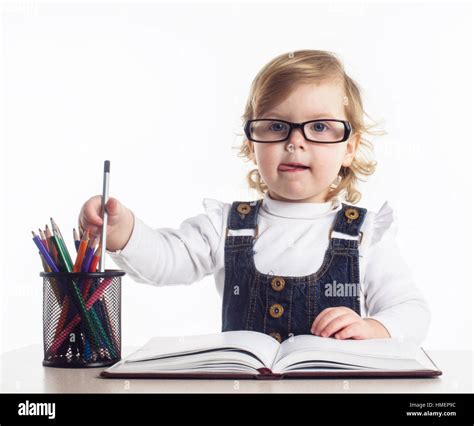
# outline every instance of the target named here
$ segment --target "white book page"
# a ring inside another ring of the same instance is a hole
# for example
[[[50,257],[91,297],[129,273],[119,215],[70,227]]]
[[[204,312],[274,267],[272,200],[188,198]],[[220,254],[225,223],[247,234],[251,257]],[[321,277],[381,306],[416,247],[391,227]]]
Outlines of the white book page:
[[[124,359],[123,362],[128,364],[142,361],[164,359],[178,355],[186,355],[193,354],[204,351],[218,351],[219,357],[223,360],[234,357],[236,355],[224,350],[230,348],[249,352],[255,355],[261,364],[261,367],[270,367],[272,364],[280,345],[273,337],[262,333],[251,331],[240,331],[232,331],[202,335],[172,336],[156,337],[152,339],[144,346]]]
[[[261,363],[256,359],[245,353],[241,353],[234,352],[235,358],[231,358],[223,360],[220,352],[207,352],[169,358],[164,358],[135,362],[127,362],[121,361],[108,369],[109,372],[132,373],[145,373],[149,374],[160,373],[179,373],[192,372],[203,373],[207,372],[220,373],[226,373],[236,372],[254,374],[258,374],[257,369],[261,367]]]
[[[254,374],[257,374],[257,370],[262,367],[262,363],[256,358],[247,353],[234,350],[226,350],[224,355],[222,351],[200,352],[172,357],[135,361],[122,361],[121,366],[113,369],[114,371],[118,370],[124,372],[140,372],[144,371],[149,372],[153,372],[180,371],[190,369],[205,370],[210,368],[215,369],[250,371]]]
[[[393,369],[400,368],[424,368],[426,363],[426,368],[433,369],[433,365],[415,343],[409,340],[405,341],[390,338],[384,339],[342,340],[311,335],[298,335],[284,341],[281,345],[272,370],[277,373],[283,371],[295,363],[309,361],[337,362],[351,365],[364,367],[383,368],[390,365]]]

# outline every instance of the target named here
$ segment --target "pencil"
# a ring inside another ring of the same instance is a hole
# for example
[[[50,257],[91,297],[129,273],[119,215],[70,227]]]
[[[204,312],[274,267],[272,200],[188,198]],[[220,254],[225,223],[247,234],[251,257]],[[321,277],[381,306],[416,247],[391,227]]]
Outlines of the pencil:
[[[48,245],[50,249],[49,251],[50,251],[51,256],[56,264],[58,264],[58,258],[56,249],[52,241],[52,234],[47,224],[45,226],[45,235],[48,242]]]
[[[113,348],[118,351],[119,347],[117,340],[110,323],[110,316],[108,312],[106,304],[102,298],[97,302],[96,307],[100,317],[105,325],[109,334],[108,335],[112,341]],[[95,255],[91,263],[90,271],[95,272],[99,260],[102,252],[100,246],[99,246]],[[96,288],[95,280],[93,286],[93,292]],[[90,289],[87,287],[87,291]]]
[[[80,238],[75,228],[73,228],[73,238],[75,243],[76,253],[79,250],[80,242],[82,238],[82,234]]]
[[[51,269],[51,270],[55,272],[59,272],[59,270],[57,266],[49,254],[40,238],[32,231],[33,239],[34,242],[43,256],[48,265]]]
[[[67,249],[62,239],[61,238],[57,228],[53,228],[53,242],[55,243],[57,251],[58,251],[58,256],[62,263],[65,269],[64,273],[65,272],[72,272],[73,266],[72,261],[70,257],[67,253]]]
[[[80,272],[82,264],[85,254],[89,241],[89,231],[87,230],[84,234],[80,242],[80,244],[75,263],[73,268],[73,272]]]
[[[93,258],[91,264],[89,272],[96,272],[97,270],[97,266],[99,262],[99,260],[101,256],[101,244],[99,244],[99,246],[95,253]]]
[[[94,255],[93,256],[90,267],[89,268],[86,272],[96,272],[96,270],[100,255],[100,244],[99,244]],[[86,295],[88,294],[92,280],[90,279],[88,280],[87,280],[83,290]]]
[[[80,272],[87,247],[89,243],[89,235],[88,231],[83,235],[82,235],[80,240],[78,240],[78,235],[75,228],[73,230],[73,236],[76,250],[77,254],[75,263],[73,268],[73,272]],[[79,341],[81,347],[80,351],[85,357],[87,352],[90,356],[90,344],[87,338],[87,329],[84,324],[82,321],[78,331]],[[81,292],[82,289],[82,285],[85,279],[80,279],[78,283],[78,287]],[[84,299],[84,293],[83,296]]]
[[[59,237],[59,240],[63,249],[64,255],[65,255],[65,259],[72,270],[73,266],[72,260],[71,258],[64,239],[58,226],[51,216],[50,220],[53,228],[53,235],[55,231],[56,231]]]
[[[110,164],[111,163],[107,159],[104,163],[103,182],[102,207],[102,216],[103,222],[101,232],[101,254],[99,262],[99,271],[104,273],[105,269],[106,240],[106,234],[108,219],[108,214],[105,207],[108,201],[109,195]]]
[[[86,250],[89,243],[89,233],[87,230],[82,237],[79,245],[76,260],[73,268],[73,272],[80,272]],[[81,290],[84,279],[79,279],[78,286],[79,290]],[[80,341],[82,344],[82,335],[87,335],[86,330],[80,334]],[[73,231],[74,237],[76,237],[75,228]],[[82,294],[84,299],[85,294]],[[77,244],[76,247],[77,249]]]
[[[98,242],[99,238],[97,236],[90,240],[90,243],[88,248],[87,248],[84,260],[82,266],[82,272],[89,272],[89,270],[94,254],[95,248]]]
[[[85,257],[81,268],[82,272],[89,272],[89,268],[93,257],[95,248],[99,239],[97,236],[89,240],[89,247],[87,248]],[[82,288],[82,295],[85,301],[89,296],[89,290],[91,286],[93,279],[87,278],[83,287]],[[84,340],[84,356],[86,360],[90,360],[92,358],[92,354],[89,341],[86,337]],[[93,305],[90,309],[94,309]],[[85,333],[84,337],[88,336]]]
[[[43,231],[40,229],[39,228],[39,233],[44,246],[49,253],[49,247],[48,242]]]
[[[49,268],[50,270],[46,272],[54,271],[55,272],[59,272],[59,269],[49,254],[42,242],[36,234],[32,230],[33,240],[38,248],[42,259]],[[61,304],[61,294],[57,284],[55,280],[50,281],[58,304]]]
[[[39,253],[43,266],[44,272],[51,272],[51,269],[46,262],[42,254],[41,253],[40,251]]]
[[[56,301],[59,306],[61,306],[61,295],[55,278],[49,277],[49,280],[51,284]],[[44,270],[44,271],[49,273],[53,271],[52,270],[50,266],[49,266],[41,252],[39,252],[42,262]]]

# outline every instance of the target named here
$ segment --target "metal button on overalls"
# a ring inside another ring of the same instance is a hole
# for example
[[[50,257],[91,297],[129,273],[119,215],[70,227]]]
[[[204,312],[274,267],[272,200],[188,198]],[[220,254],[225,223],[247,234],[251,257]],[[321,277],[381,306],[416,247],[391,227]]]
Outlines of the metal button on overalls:
[[[281,343],[282,339],[280,333],[276,332],[270,332],[269,335],[274,338],[279,342]]]
[[[283,290],[285,286],[285,281],[283,278],[277,277],[272,279],[271,284],[272,289],[278,292]]]
[[[239,213],[244,214],[244,215],[249,213],[251,209],[250,205],[246,203],[242,203],[238,205],[237,210]]]
[[[275,318],[279,318],[283,315],[284,311],[284,310],[283,306],[277,303],[275,303],[269,308],[269,312],[272,317]]]
[[[345,216],[350,220],[354,220],[358,219],[359,215],[359,213],[356,209],[352,208],[349,208],[345,210]]]

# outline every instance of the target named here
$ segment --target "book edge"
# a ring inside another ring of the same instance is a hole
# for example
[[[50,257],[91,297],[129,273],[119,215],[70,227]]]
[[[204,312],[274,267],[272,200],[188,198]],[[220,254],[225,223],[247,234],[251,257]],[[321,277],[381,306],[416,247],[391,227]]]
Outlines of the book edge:
[[[432,359],[428,354],[423,347],[420,346],[420,348],[433,365],[434,365],[439,373],[438,375],[442,375],[443,373],[442,371]]]

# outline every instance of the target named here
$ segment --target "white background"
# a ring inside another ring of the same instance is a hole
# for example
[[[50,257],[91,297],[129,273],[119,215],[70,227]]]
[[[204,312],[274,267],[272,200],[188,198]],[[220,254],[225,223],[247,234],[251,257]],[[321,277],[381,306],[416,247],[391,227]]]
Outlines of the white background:
[[[321,49],[335,52],[343,60],[347,72],[360,84],[367,111],[389,135],[373,139],[379,168],[365,185],[360,205],[376,211],[388,199],[399,218],[399,242],[419,286],[428,299],[432,310],[432,326],[423,346],[430,349],[470,349],[472,344],[472,141],[472,6],[467,2],[423,3],[253,2],[215,3],[109,2],[14,2],[2,4],[1,108],[1,225],[2,262],[1,293],[2,352],[42,341],[42,294],[41,263],[30,232],[44,226],[53,215],[73,253],[72,233],[81,206],[90,196],[101,193],[103,160],[111,160],[111,193],[153,227],[178,227],[183,220],[203,212],[202,199],[208,197],[228,202],[258,197],[246,188],[245,175],[250,166],[236,156],[241,140],[241,119],[252,79],[263,65],[281,53],[303,49]],[[193,285],[157,288],[123,279],[123,345],[141,345],[154,335],[181,335],[220,331],[221,307],[212,275]],[[106,267],[116,267],[109,258]]]

